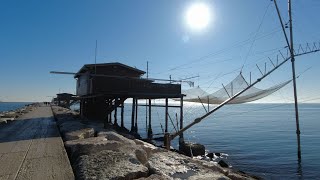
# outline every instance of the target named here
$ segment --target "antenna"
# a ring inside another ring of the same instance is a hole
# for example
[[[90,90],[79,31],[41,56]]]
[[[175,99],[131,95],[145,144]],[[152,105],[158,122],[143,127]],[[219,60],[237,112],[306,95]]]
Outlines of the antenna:
[[[97,41],[96,39],[95,50],[95,75],[96,73],[96,64],[97,50]]]
[[[149,68],[148,64],[149,64],[147,60],[147,78],[148,80]]]

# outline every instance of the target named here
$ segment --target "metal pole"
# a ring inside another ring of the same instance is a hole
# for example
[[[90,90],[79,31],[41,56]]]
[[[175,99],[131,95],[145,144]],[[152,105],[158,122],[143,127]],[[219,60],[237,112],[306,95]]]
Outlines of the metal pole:
[[[295,107],[296,125],[296,129],[298,148],[298,158],[300,161],[301,157],[300,138],[300,133],[299,120],[298,105],[297,94],[296,83],[295,66],[295,60],[293,46],[293,37],[292,20],[292,13],[291,4],[291,0],[288,0],[289,11],[289,15],[290,41],[290,50],[292,66],[293,85],[294,93]]]

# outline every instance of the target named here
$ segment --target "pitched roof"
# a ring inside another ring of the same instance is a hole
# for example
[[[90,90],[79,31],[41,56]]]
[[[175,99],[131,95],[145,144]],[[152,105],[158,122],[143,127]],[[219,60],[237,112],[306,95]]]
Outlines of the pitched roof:
[[[80,76],[77,74],[83,73],[87,71],[88,71],[88,69],[96,67],[101,67],[105,66],[103,67],[110,66],[120,66],[125,68],[136,72],[140,74],[145,74],[146,72],[130,66],[117,62],[112,62],[110,63],[91,64],[85,64],[78,72],[75,76],[76,77]]]

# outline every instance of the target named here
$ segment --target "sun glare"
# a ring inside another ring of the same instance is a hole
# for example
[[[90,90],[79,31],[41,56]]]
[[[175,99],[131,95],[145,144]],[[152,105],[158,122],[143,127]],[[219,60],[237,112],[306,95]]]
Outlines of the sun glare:
[[[192,4],[187,10],[185,15],[185,19],[187,26],[193,30],[197,30],[197,31],[205,29],[208,26],[211,19],[211,15],[209,7],[206,4],[202,3],[194,3],[196,4]]]

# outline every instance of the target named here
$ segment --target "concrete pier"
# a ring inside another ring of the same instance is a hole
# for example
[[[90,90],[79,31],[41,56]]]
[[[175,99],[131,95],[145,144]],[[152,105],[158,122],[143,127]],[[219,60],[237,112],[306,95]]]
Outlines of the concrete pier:
[[[48,106],[35,107],[34,110],[23,115],[17,119],[9,123],[0,125],[0,180],[31,179],[37,179],[41,180],[46,179],[55,179],[64,180],[74,179],[74,175],[61,138],[55,122],[53,116],[51,108]]]

